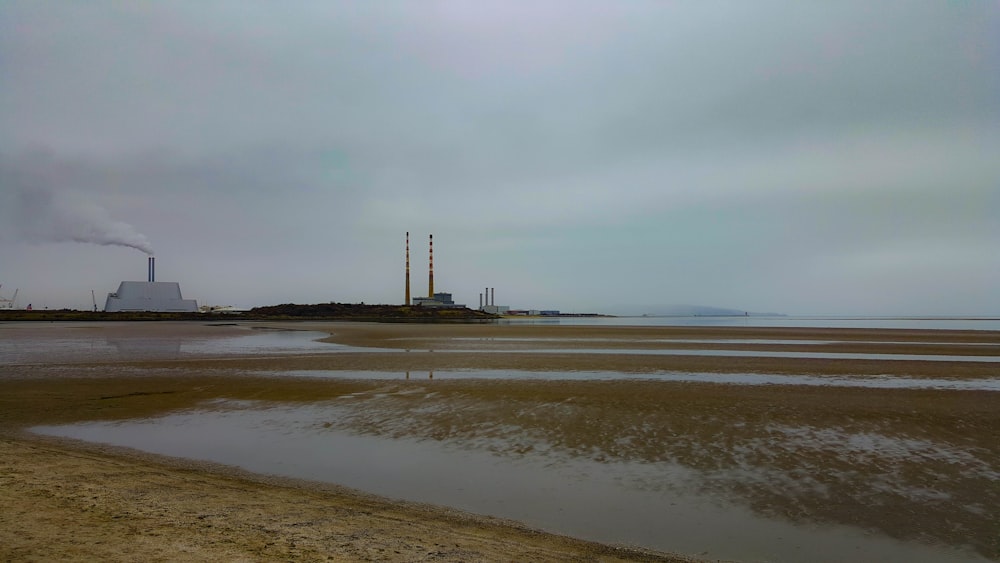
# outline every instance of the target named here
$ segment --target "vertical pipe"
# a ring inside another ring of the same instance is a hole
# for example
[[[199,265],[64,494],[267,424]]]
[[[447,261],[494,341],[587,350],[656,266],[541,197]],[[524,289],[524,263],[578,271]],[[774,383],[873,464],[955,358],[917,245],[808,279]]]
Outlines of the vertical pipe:
[[[433,262],[433,237],[432,233],[429,237],[429,286],[428,297],[433,299],[434,295]]]
[[[406,231],[406,242],[405,265],[405,305],[409,306],[411,303],[410,280],[410,267],[409,244],[409,233]]]

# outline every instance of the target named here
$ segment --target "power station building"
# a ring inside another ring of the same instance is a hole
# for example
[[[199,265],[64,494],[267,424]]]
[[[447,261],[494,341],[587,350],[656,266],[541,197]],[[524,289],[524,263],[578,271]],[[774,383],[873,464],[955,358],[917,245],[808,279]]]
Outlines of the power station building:
[[[433,297],[416,297],[412,299],[412,305],[416,306],[433,307],[464,307],[464,305],[456,305],[452,297],[451,293],[440,293],[433,293]]]
[[[409,233],[407,231],[406,236],[405,289],[405,305],[409,305],[425,307],[452,308],[465,308],[465,304],[457,304],[453,301],[452,294],[442,292],[438,293],[434,293],[433,255],[433,234],[429,235],[429,273],[428,282],[429,288],[427,297],[413,297],[411,300],[410,283]]]
[[[149,257],[148,264],[148,282],[128,281],[122,281],[117,291],[108,294],[104,311],[109,312],[141,311],[146,312],[198,312],[197,300],[189,299],[183,299],[178,282],[155,282],[155,262],[153,257]]]

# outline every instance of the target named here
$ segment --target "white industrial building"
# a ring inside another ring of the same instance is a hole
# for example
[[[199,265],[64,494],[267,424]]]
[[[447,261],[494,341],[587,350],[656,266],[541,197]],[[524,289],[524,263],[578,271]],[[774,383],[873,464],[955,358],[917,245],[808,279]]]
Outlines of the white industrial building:
[[[196,300],[182,298],[179,282],[147,282],[123,281],[116,292],[108,294],[104,312],[138,311],[167,312],[199,312]]]
[[[199,312],[196,300],[190,299],[183,299],[178,282],[155,282],[155,263],[153,257],[149,257],[148,263],[149,273],[147,282],[129,281],[121,282],[117,292],[108,294],[104,311],[109,312],[139,311],[158,312]]]

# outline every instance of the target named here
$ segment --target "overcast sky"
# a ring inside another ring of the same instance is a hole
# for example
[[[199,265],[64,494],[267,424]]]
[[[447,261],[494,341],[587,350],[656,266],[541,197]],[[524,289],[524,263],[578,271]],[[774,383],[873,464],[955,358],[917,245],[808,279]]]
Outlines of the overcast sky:
[[[157,281],[179,281],[185,296],[204,304],[250,306],[292,302],[402,303],[405,231],[411,232],[413,295],[427,292],[427,234],[435,237],[435,288],[475,307],[484,286],[496,287],[496,302],[516,307],[608,312],[623,304],[695,304],[793,314],[1000,314],[1000,5],[993,1],[683,2],[606,1],[156,2],[8,0],[0,6],[0,294],[43,308],[90,308],[93,289],[100,305],[121,280],[145,280],[147,249],[157,256]]]

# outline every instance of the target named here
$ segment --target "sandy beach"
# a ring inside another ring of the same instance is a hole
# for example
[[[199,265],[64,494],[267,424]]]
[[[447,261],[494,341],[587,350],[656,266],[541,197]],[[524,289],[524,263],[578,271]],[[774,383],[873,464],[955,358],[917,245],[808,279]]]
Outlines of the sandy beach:
[[[1000,332],[832,329],[299,323],[211,326],[194,323],[8,324],[0,325],[0,339],[9,355],[0,372],[0,557],[5,560],[344,560],[412,561],[693,560],[699,554],[671,555],[671,550],[603,544],[547,533],[519,523],[424,504],[391,500],[333,484],[256,474],[227,465],[167,457],[125,448],[40,436],[26,430],[35,426],[152,418],[231,400],[293,405],[355,397],[364,404],[338,424],[356,434],[461,443],[490,442],[498,456],[517,457],[538,444],[598,460],[670,461],[703,475],[722,475],[742,467],[763,468],[814,486],[793,490],[777,482],[706,478],[700,486],[760,515],[807,526],[849,526],[905,543],[951,549],[956,561],[1000,559],[1000,522],[992,509],[1000,505],[1000,392],[912,385],[897,388],[815,384],[741,385],[698,381],[698,374],[755,375],[893,381],[986,382],[998,378],[997,362],[977,361],[1000,355]],[[186,352],[186,343],[219,341],[260,330],[309,330],[329,334],[326,344],[344,349],[332,354],[320,348],[264,353],[203,348]],[[842,454],[830,444],[840,436],[877,436],[925,448],[913,455]],[[479,379],[454,376],[464,370],[547,372],[612,372],[630,375],[616,379]],[[395,380],[315,376],[319,372],[399,372]],[[893,486],[874,491],[863,483],[891,473]],[[655,380],[662,373],[694,375],[679,383]],[[940,452],[959,451],[975,455],[961,464]],[[801,429],[819,429],[804,438]]]

